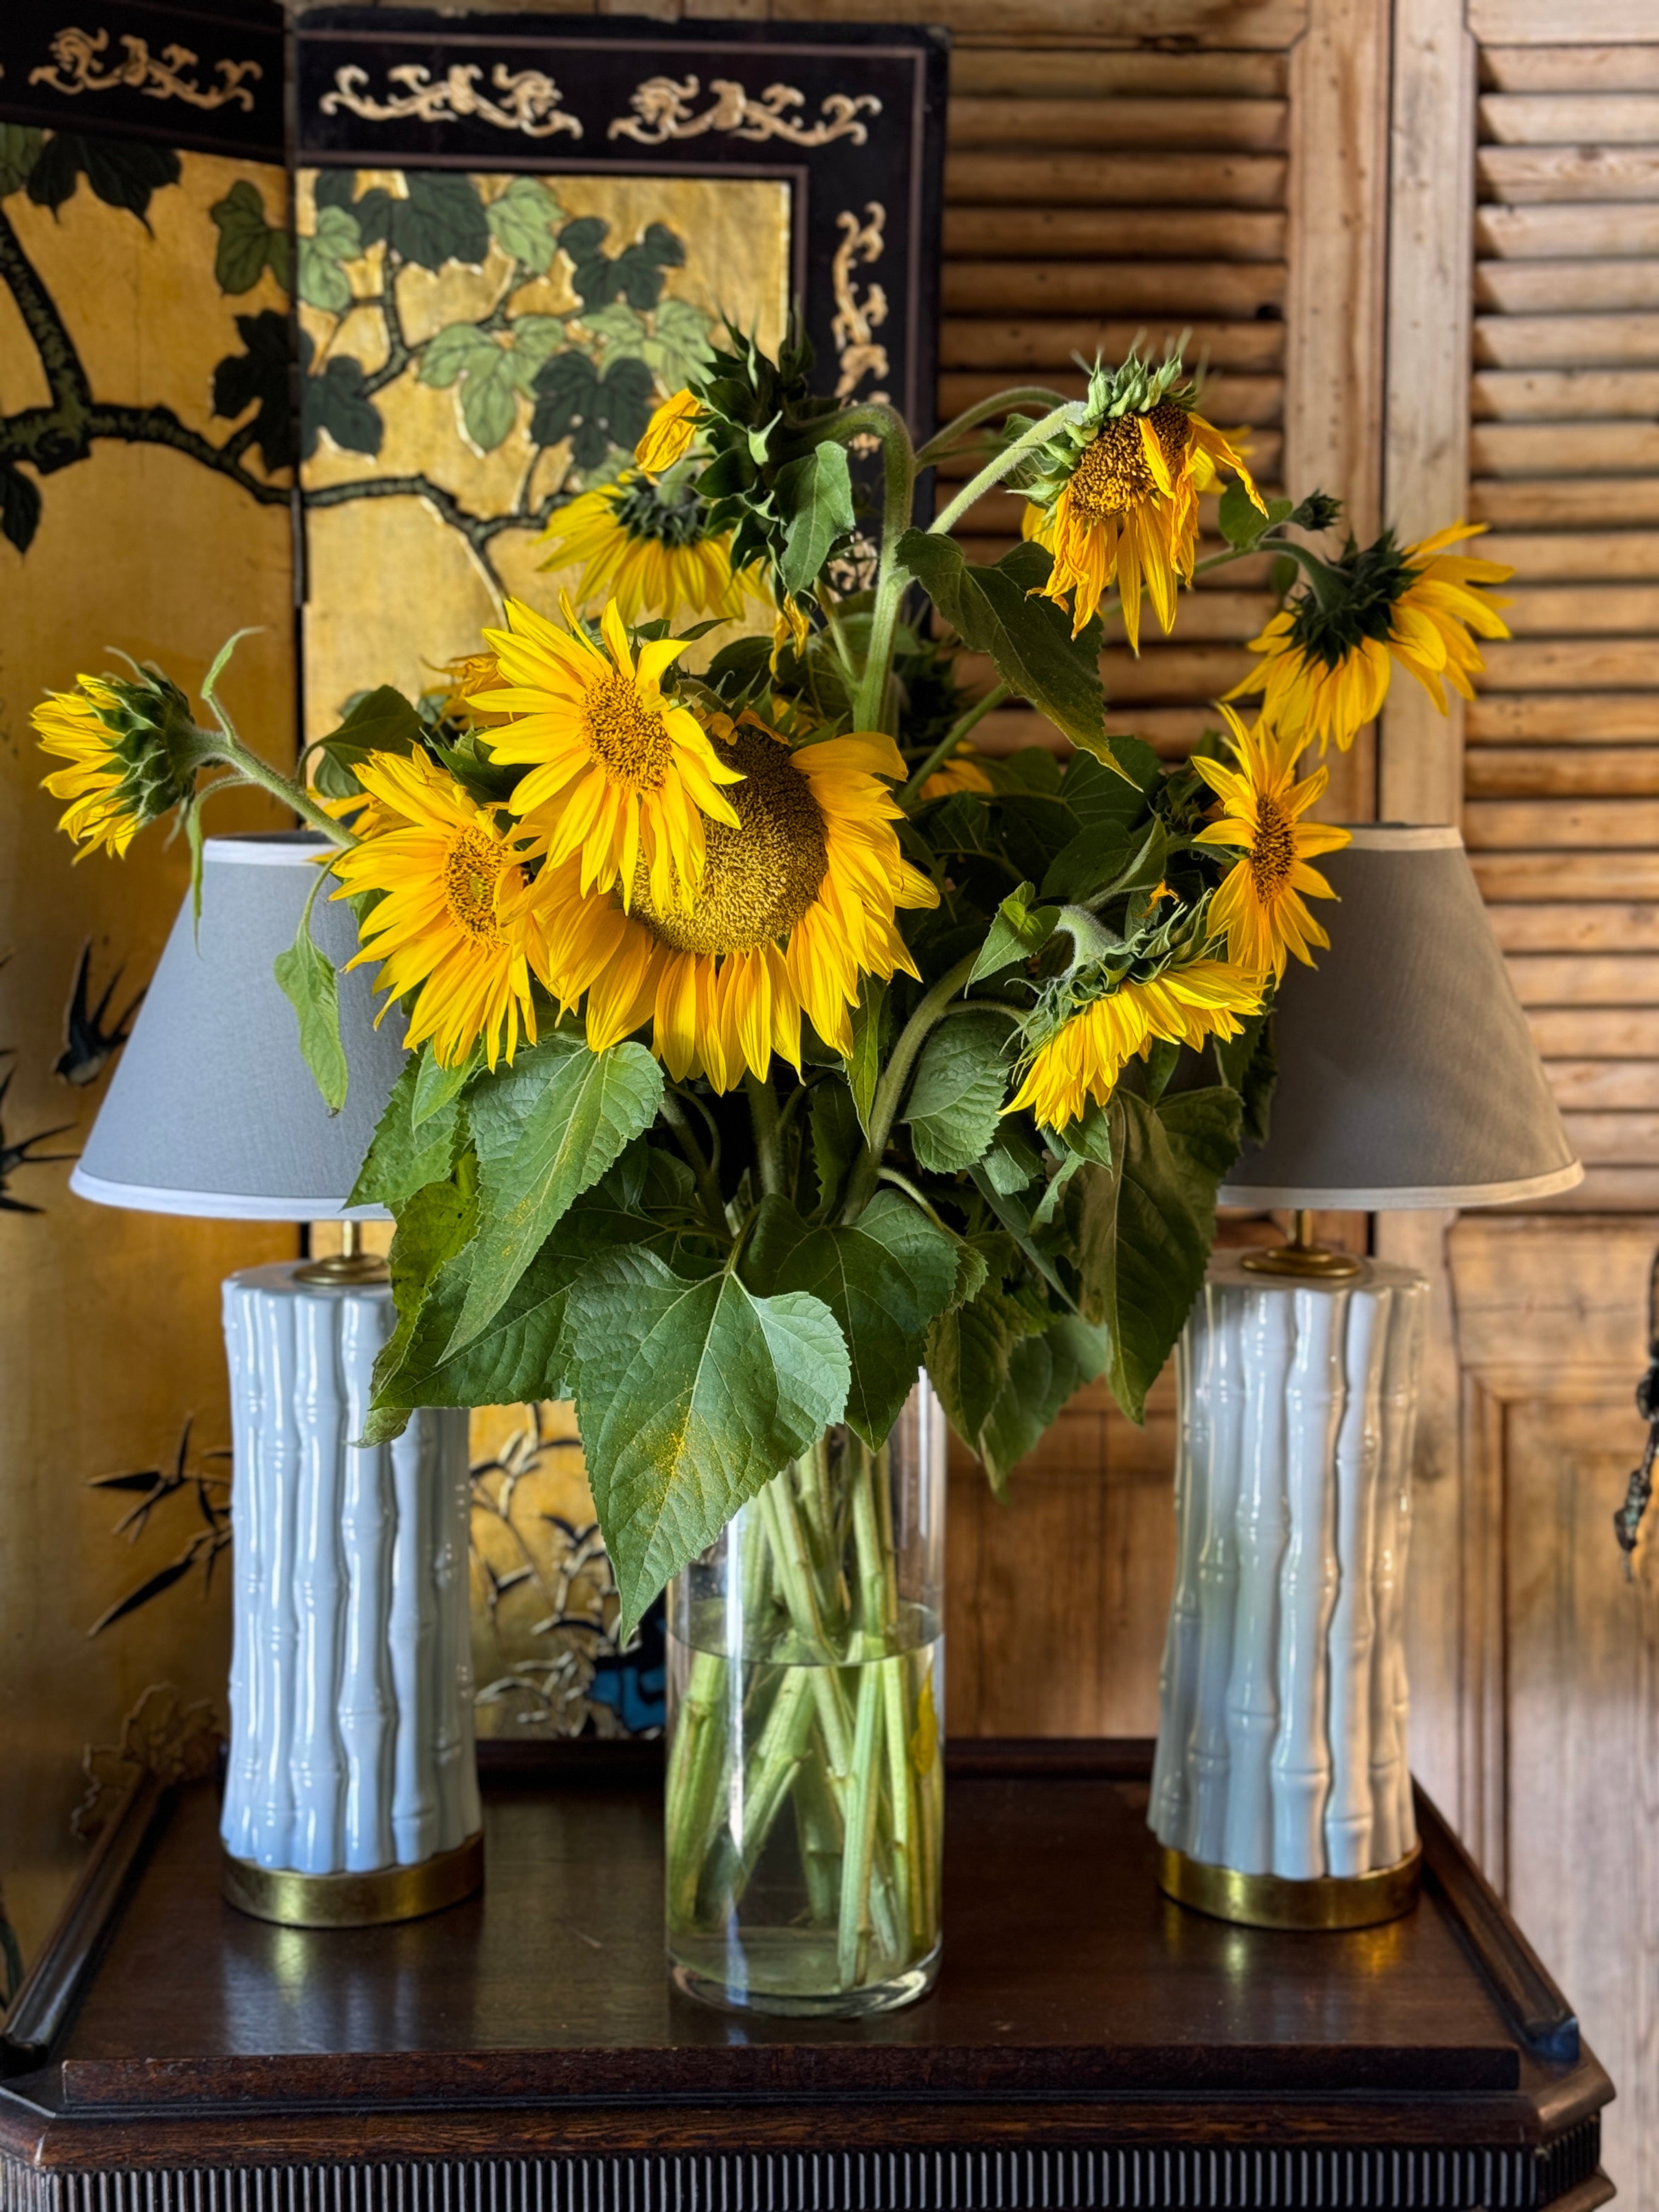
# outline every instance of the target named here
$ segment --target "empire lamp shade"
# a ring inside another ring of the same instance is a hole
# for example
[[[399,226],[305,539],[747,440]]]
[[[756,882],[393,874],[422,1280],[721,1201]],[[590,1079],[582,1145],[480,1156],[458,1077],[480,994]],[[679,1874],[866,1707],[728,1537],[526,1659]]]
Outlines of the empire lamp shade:
[[[1322,908],[1333,941],[1311,969],[1292,962],[1279,992],[1275,1027],[1279,1071],[1267,1143],[1245,1149],[1218,1194],[1224,1205],[1370,1210],[1481,1205],[1541,1198],[1572,1187],[1583,1178],[1455,828],[1373,824],[1355,829],[1352,845],[1320,861],[1341,905]]]
[[[338,975],[339,1024],[349,1074],[345,1103],[331,1116],[301,1051],[296,1015],[272,975],[275,957],[293,944],[326,841],[312,832],[210,838],[204,844],[199,932],[186,896],[70,1184],[83,1198],[135,1210],[201,1217],[301,1222],[342,1217],[371,1138],[404,1060],[402,1018],[394,1006],[377,1031],[369,969]],[[350,907],[331,902],[325,886],[311,909],[312,936],[327,959],[340,970],[359,949]],[[352,1218],[386,1219],[382,1207],[351,1208]]]

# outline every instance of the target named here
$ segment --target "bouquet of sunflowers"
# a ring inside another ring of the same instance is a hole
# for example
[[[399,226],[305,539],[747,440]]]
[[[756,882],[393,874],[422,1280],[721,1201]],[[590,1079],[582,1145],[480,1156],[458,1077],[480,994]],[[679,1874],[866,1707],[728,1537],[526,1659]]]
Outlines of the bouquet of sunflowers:
[[[394,1434],[413,1409],[573,1396],[627,1634],[656,1593],[755,1502],[750,1607],[781,1662],[816,1662],[817,1683],[751,1718],[749,1802],[772,1806],[809,1769],[819,1786],[797,1821],[838,1868],[818,1899],[843,1990],[926,1947],[931,1919],[928,1679],[838,1687],[842,1664],[896,1659],[891,1531],[857,1504],[921,1370],[999,1488],[1078,1387],[1100,1373],[1136,1419],[1204,1278],[1218,1182],[1270,1109],[1274,984],[1329,940],[1307,902],[1331,896],[1314,863],[1347,834],[1309,818],[1326,772],[1296,773],[1307,748],[1349,744],[1401,666],[1468,695],[1480,634],[1505,634],[1483,586],[1508,573],[1452,550],[1470,531],[1325,554],[1333,499],[1266,500],[1176,359],[1094,371],[1082,400],[1021,390],[970,410],[919,449],[893,410],[819,397],[806,349],[727,343],[695,386],[659,406],[627,475],[585,494],[555,521],[553,562],[584,570],[556,616],[514,602],[439,696],[371,693],[311,752],[308,783],[283,778],[247,752],[208,681],[209,729],[159,672],[83,679],[36,714],[70,833],[120,853],[141,824],[241,777],[273,788],[330,840],[319,881],[356,908],[363,959],[406,1014],[409,1056],[354,1193],[391,1209],[398,1328],[380,1364],[370,1437]],[[1290,580],[1241,694],[1262,696],[1253,726],[1224,702],[1218,735],[1176,767],[1107,726],[1099,671],[1103,619],[1115,612],[1136,647],[1145,600],[1167,632],[1197,565],[1200,495],[1219,487],[1222,544],[1205,567],[1273,550]],[[723,1659],[690,1680],[671,1778],[671,1910],[720,1917],[753,1869],[719,1825],[732,1751],[720,1740]],[[305,931],[280,975],[325,1096],[343,1079],[332,975]],[[968,560],[951,529],[993,487],[1025,495],[1025,541],[994,564]],[[1036,708],[1067,747],[983,757],[970,733],[1006,698]],[[915,520],[918,477],[966,456],[969,474],[927,524]],[[837,1438],[854,1483],[851,1508],[821,1511],[826,1453]],[[759,607],[771,633],[719,641],[718,628]],[[988,656],[995,681],[970,696],[962,655]]]

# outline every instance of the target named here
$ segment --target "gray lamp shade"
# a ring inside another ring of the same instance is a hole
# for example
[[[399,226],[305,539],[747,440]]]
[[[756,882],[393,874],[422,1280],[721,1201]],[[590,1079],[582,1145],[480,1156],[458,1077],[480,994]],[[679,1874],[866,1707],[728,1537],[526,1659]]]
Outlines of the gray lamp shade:
[[[1368,825],[1355,829],[1352,845],[1319,861],[1342,903],[1320,908],[1333,940],[1311,969],[1292,962],[1279,993],[1276,1031],[1279,1072],[1267,1143],[1246,1149],[1218,1195],[1224,1205],[1376,1209],[1481,1205],[1544,1197],[1578,1183],[1583,1170],[1574,1157],[1456,829]]]
[[[402,1017],[393,1006],[377,1032],[369,968],[339,975],[338,1001],[349,1085],[340,1114],[330,1116],[300,1049],[296,1015],[272,975],[275,957],[293,943],[325,840],[311,832],[208,839],[204,847],[199,936],[186,897],[70,1184],[81,1197],[142,1211],[225,1218],[305,1221],[340,1216],[404,1059]],[[331,903],[326,886],[312,908],[312,936],[337,969],[358,951],[355,918],[346,903]],[[356,1218],[387,1218],[377,1206],[351,1209]]]

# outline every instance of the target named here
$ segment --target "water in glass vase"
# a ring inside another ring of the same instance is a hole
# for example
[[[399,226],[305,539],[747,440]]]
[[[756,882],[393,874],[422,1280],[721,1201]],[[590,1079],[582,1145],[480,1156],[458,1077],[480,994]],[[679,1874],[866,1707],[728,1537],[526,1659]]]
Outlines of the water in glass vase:
[[[781,1474],[672,1587],[669,1611],[669,1762],[666,1796],[668,1944],[674,1981],[685,1993],[728,2007],[797,2016],[856,2016],[909,2002],[930,1989],[939,1963],[943,1799],[943,1651],[938,1588],[943,1537],[944,1427],[931,1391],[920,1388],[879,1451],[839,1428]]]

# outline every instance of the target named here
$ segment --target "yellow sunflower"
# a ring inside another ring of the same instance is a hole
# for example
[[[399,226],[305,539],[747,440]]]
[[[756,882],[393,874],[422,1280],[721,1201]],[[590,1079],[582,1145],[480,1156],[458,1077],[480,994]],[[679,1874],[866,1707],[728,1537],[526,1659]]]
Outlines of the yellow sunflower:
[[[381,961],[374,982],[392,1000],[417,991],[405,1038],[411,1050],[429,1036],[441,1065],[458,1066],[482,1038],[489,1066],[514,1056],[520,1034],[533,1044],[537,1032],[530,975],[545,968],[545,948],[524,863],[526,852],[501,833],[492,811],[480,805],[423,752],[402,757],[375,754],[355,770],[369,801],[369,836],[333,860],[341,897],[371,890],[386,893],[359,925],[362,948],[350,964]]]
[[[77,860],[101,848],[121,858],[139,830],[188,797],[194,787],[196,763],[208,757],[183,693],[160,672],[143,670],[135,679],[80,675],[74,691],[51,695],[31,712],[31,721],[41,749],[71,763],[45,776],[42,786],[53,798],[69,801],[58,825],[82,847]]]
[[[1311,965],[1311,947],[1327,947],[1329,937],[1309,910],[1304,898],[1335,896],[1325,878],[1308,864],[1309,859],[1349,845],[1352,833],[1340,827],[1300,819],[1328,787],[1328,771],[1322,768],[1298,783],[1294,769],[1304,742],[1299,729],[1278,733],[1262,721],[1249,729],[1224,704],[1238,767],[1195,755],[1191,764],[1223,801],[1224,815],[1197,835],[1196,843],[1240,853],[1211,902],[1212,927],[1226,932],[1228,960],[1247,972],[1282,977],[1290,954]]]
[[[902,817],[884,779],[902,780],[904,763],[890,738],[866,732],[791,747],[754,718],[745,716],[720,749],[734,770],[735,821],[708,824],[705,873],[690,908],[659,897],[641,866],[629,913],[611,899],[585,896],[571,861],[545,871],[537,887],[549,946],[550,987],[567,1007],[586,997],[586,1041],[596,1052],[651,1022],[653,1049],[676,1080],[702,1073],[718,1091],[733,1088],[747,1069],[764,1078],[774,1053],[799,1068],[803,1013],[830,1047],[848,1054],[862,975],[917,974],[894,921],[896,909],[935,905],[935,887],[902,859],[892,823]]]
[[[702,877],[706,819],[732,826],[738,819],[720,787],[735,782],[740,772],[721,763],[696,716],[664,696],[659,680],[686,645],[681,641],[642,643],[636,664],[617,605],[611,601],[601,620],[602,643],[591,640],[565,599],[566,631],[515,601],[507,602],[508,629],[484,633],[499,661],[504,685],[478,695],[478,705],[509,718],[489,733],[488,748],[497,760],[529,768],[513,794],[511,808],[545,838],[553,865],[580,854],[581,890],[618,889],[626,908],[643,879],[660,908],[690,900]]]
[[[994,785],[970,742],[963,741],[950,757],[926,780],[920,791],[920,801],[926,803],[962,792],[986,794],[993,793]]]
[[[1240,1033],[1243,1018],[1260,1011],[1265,980],[1222,960],[1200,959],[1142,981],[1127,981],[1071,1017],[1036,1053],[1007,1112],[1030,1108],[1042,1125],[1059,1131],[1081,1117],[1089,1101],[1106,1104],[1127,1060],[1161,1038],[1198,1048],[1211,1035],[1229,1038]]]
[[[583,564],[575,597],[581,606],[614,599],[626,624],[659,616],[672,624],[681,606],[691,616],[735,620],[742,615],[746,596],[770,612],[774,602],[756,568],[734,574],[730,563],[731,533],[709,534],[705,504],[690,487],[659,488],[648,475],[630,472],[615,483],[583,494],[555,515],[541,541],[554,547],[543,569]]]
[[[637,465],[655,476],[664,473],[683,459],[694,440],[701,412],[700,403],[689,389],[682,389],[655,409],[635,450]]]
[[[1514,571],[1503,564],[1448,554],[1446,549],[1480,533],[1486,526],[1459,522],[1412,546],[1397,547],[1390,530],[1367,549],[1351,548],[1340,562],[1322,566],[1315,583],[1273,617],[1249,647],[1262,661],[1227,697],[1261,695],[1264,721],[1302,732],[1304,741],[1346,749],[1385,702],[1395,660],[1425,684],[1442,714],[1447,712],[1444,684],[1468,699],[1474,696],[1471,679],[1484,665],[1471,630],[1492,639],[1510,635],[1495,610],[1505,604],[1477,587],[1506,581]]]
[[[1030,501],[1023,529],[1052,555],[1052,570],[1041,594],[1062,606],[1070,601],[1074,635],[1080,634],[1115,582],[1127,641],[1138,653],[1142,586],[1166,635],[1174,624],[1178,583],[1192,580],[1198,533],[1198,500],[1225,467],[1236,476],[1264,517],[1267,509],[1236,444],[1196,411],[1197,391],[1174,356],[1153,368],[1133,355],[1119,368],[1094,370],[1081,413],[1043,446],[1019,478]]]

